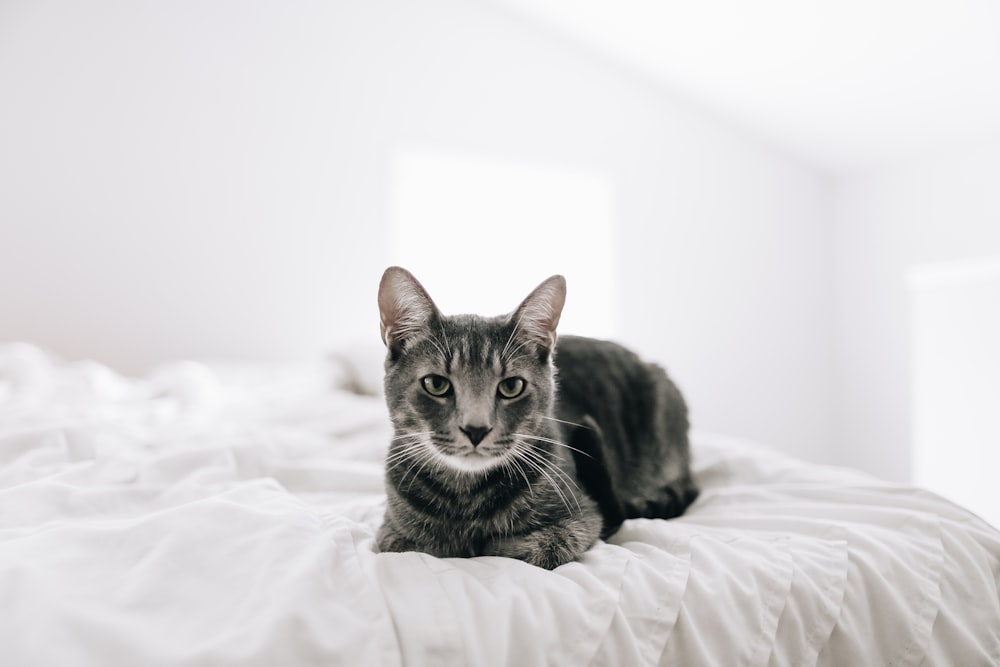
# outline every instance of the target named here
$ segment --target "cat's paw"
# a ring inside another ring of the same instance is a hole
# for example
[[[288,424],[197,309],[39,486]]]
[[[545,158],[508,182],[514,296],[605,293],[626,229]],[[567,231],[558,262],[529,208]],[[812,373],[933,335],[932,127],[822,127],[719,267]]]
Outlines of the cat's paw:
[[[402,552],[415,551],[419,550],[416,544],[413,540],[392,528],[388,523],[384,523],[378,531],[376,535],[375,544],[377,552]]]
[[[670,519],[682,515],[688,506],[697,498],[699,491],[689,476],[660,488],[650,496],[633,498],[625,501],[624,505],[625,513],[628,518],[653,518]]]
[[[496,538],[487,543],[483,550],[484,555],[493,555],[518,559],[541,568],[552,570],[561,565],[576,559],[580,554],[570,547],[565,540],[561,540],[548,531],[541,530],[522,536]]]
[[[539,567],[550,570],[576,559],[598,541],[601,525],[601,518],[595,504],[584,502],[585,510],[575,517],[516,536],[496,536],[487,541],[483,549],[483,555],[496,555],[519,559]]]

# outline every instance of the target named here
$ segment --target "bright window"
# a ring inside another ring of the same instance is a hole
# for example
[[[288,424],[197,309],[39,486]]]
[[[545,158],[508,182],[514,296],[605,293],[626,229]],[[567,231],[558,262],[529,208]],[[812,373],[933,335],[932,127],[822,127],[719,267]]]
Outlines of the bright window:
[[[913,354],[914,474],[915,482],[965,505],[995,525],[1000,525],[1000,486],[994,481],[1000,465],[1000,259],[971,261],[916,267],[908,275],[912,307]]]
[[[618,333],[614,300],[615,250],[612,189],[609,178],[594,172],[406,150],[395,155],[391,167],[391,261],[410,270],[427,289],[438,306],[446,314],[471,313],[495,315],[512,311],[537,284],[556,272],[566,276],[568,295],[559,331],[611,338]]]

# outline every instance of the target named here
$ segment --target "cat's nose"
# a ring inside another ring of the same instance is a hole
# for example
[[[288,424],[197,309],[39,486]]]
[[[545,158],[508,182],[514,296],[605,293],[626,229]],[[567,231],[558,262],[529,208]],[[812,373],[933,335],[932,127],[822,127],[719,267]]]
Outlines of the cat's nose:
[[[491,427],[479,426],[464,426],[459,428],[466,436],[469,439],[473,446],[478,446],[478,445],[492,429]]]

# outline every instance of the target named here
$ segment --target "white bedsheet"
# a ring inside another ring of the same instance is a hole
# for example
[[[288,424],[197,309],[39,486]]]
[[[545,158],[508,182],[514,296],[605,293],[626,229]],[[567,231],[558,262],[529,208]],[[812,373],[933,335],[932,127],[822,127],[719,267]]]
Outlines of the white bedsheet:
[[[418,553],[375,554],[372,540],[383,510],[382,461],[390,431],[382,400],[330,389],[330,374],[317,367],[209,366],[189,362],[167,365],[143,379],[125,379],[94,363],[59,364],[27,344],[0,345],[0,661],[2,665],[669,665],[1000,665],[1000,535],[960,507],[925,491],[886,483],[851,471],[808,465],[755,445],[718,437],[695,436],[693,450],[702,496],[684,517],[670,521],[634,520],[576,561],[551,572],[503,558],[439,559]]]

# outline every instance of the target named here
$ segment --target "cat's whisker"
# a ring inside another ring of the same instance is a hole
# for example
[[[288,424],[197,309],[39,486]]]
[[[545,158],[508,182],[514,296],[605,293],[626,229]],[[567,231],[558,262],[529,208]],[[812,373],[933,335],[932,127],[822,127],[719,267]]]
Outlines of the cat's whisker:
[[[393,467],[401,462],[411,458],[411,453],[404,451],[398,451],[385,456],[385,463],[387,467]]]
[[[500,354],[500,360],[506,362],[507,360],[507,354],[509,347],[515,336],[520,327],[521,321],[523,318],[523,314],[522,317],[519,317],[513,328],[509,338]]]
[[[564,491],[560,487],[558,483],[544,468],[540,463],[527,459],[523,460],[533,469],[546,479],[559,498],[568,514],[572,514],[569,502]]]
[[[412,473],[414,469],[418,464],[419,460],[411,462],[408,468],[404,471],[397,486],[397,489],[401,488],[402,484],[406,481],[407,477]],[[412,479],[411,482],[412,485]]]
[[[519,444],[527,448],[527,451],[521,450],[524,454],[533,456],[551,470],[555,472],[570,485],[579,491],[580,489],[574,478],[555,463],[547,458],[543,457],[540,452],[530,445],[531,444],[519,440]]]
[[[412,440],[397,442],[395,446],[391,446],[386,458],[387,463],[404,459],[413,455],[416,445],[424,443],[424,438],[428,435],[434,434],[432,430],[427,432],[405,434],[392,439],[395,441],[405,437],[410,438]]]
[[[444,339],[444,346],[449,352],[452,348],[445,329],[439,322],[439,330],[441,334]],[[442,351],[442,354],[447,358],[449,355]]]
[[[421,457],[422,461],[411,479],[407,488],[407,493],[411,492],[413,483],[420,475],[427,465],[438,460],[440,456],[431,446],[425,448],[421,448]],[[402,479],[400,482],[400,486],[402,486]]]
[[[526,340],[521,342],[509,353],[508,357],[512,357],[525,346],[529,342]]]
[[[566,420],[560,419],[546,415],[540,415],[542,418],[561,423],[568,425],[587,429],[588,430],[594,430],[593,427],[589,426],[579,423]]]
[[[409,437],[417,437],[417,438],[434,434],[433,430],[429,431],[419,432],[412,432],[404,433],[397,435],[390,439],[390,441],[393,441]]]
[[[589,458],[594,459],[590,454],[570,445],[554,439],[542,436],[538,436],[527,434],[514,433],[513,436],[537,440],[560,446],[588,457]]]
[[[523,447],[519,451],[523,456],[522,460],[537,472],[548,480],[553,489],[560,498],[567,512],[573,514],[566,495],[566,490],[572,495],[578,511],[583,511],[576,497],[568,488],[564,491],[556,479],[572,482],[566,473],[549,461],[523,441],[517,440],[516,442]],[[556,473],[556,478],[549,473]]]
[[[423,470],[435,457],[432,451],[421,449],[417,454],[416,458],[401,478],[397,488],[401,488],[407,477],[413,474],[407,487],[407,494],[411,491],[414,482]]]
[[[526,449],[519,448],[518,452],[521,456],[519,461],[539,477],[543,478],[555,492],[559,497],[569,512],[569,507],[568,502],[555,479],[549,474],[546,471],[540,462],[531,457]],[[524,446],[525,443],[518,442],[518,445]]]
[[[430,343],[437,349],[443,358],[448,358],[444,348],[436,338],[430,334],[427,338]]]
[[[420,441],[412,441],[414,442],[401,443],[401,447],[387,454],[385,461],[387,465],[393,467],[404,461],[413,458],[417,453],[414,447]]]
[[[396,451],[391,451],[386,457],[386,471],[391,471],[406,463],[410,463],[397,483],[397,488],[401,488],[407,477],[414,473],[407,488],[409,492],[415,479],[431,460],[435,457],[435,453],[431,447],[428,436],[433,435],[435,431],[426,431],[422,432],[411,432],[398,435],[392,440],[397,441],[394,446]],[[412,438],[409,440],[401,440],[404,438]]]
[[[386,464],[388,469],[393,469],[403,463],[414,458],[414,453],[411,451],[395,452],[394,454],[386,457]]]
[[[392,450],[386,455],[385,460],[387,464],[393,464],[411,457],[413,455],[412,446],[417,444],[417,440],[413,442],[403,443],[399,449]]]
[[[520,474],[520,475],[524,480],[529,492],[529,496],[534,497],[533,489],[529,480],[524,470],[519,467],[517,457],[512,455],[505,457],[503,464],[505,470],[513,470]]]
[[[404,464],[409,464],[409,466],[403,474],[400,480],[405,480],[406,477],[412,469],[419,461],[405,460],[400,460],[387,467],[387,472],[393,471],[397,468]]]

